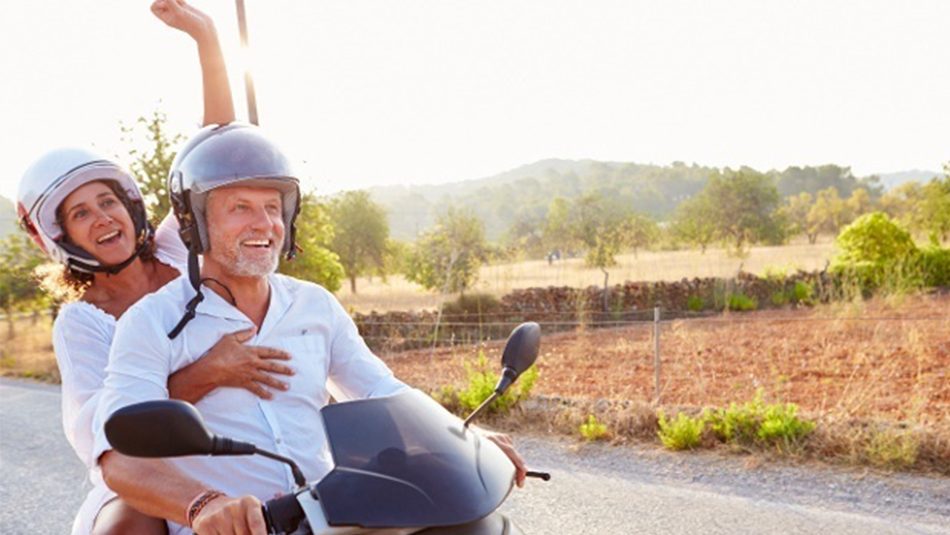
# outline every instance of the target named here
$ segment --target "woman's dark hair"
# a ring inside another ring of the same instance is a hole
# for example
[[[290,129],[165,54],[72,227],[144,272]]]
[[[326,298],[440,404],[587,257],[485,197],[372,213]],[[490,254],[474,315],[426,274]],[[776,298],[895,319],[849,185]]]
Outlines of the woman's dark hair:
[[[66,302],[75,300],[82,296],[83,292],[93,284],[94,274],[79,271],[61,264],[46,264],[37,268],[34,274],[39,279],[43,289],[57,301]],[[101,180],[116,196],[131,216],[133,212],[132,201],[126,192],[116,180]],[[148,247],[138,257],[146,261],[154,259],[155,246],[154,240],[150,235]],[[61,205],[57,207],[56,220],[64,232],[64,240],[71,241],[71,239],[65,231],[64,216]]]

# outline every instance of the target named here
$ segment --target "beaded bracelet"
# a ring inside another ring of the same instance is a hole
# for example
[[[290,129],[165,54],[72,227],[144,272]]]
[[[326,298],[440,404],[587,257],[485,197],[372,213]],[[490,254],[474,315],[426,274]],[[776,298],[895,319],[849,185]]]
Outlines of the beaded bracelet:
[[[224,493],[214,490],[209,489],[202,492],[193,499],[187,509],[186,517],[189,527],[193,527],[194,521],[206,505],[216,498],[224,496]]]

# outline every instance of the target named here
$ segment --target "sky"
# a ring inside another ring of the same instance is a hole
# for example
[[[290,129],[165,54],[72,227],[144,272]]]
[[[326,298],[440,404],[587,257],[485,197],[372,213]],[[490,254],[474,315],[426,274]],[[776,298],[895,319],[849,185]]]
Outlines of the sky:
[[[226,55],[239,116],[246,118],[242,72],[250,66],[256,83],[260,123],[298,163],[305,187],[325,193],[374,185],[436,183],[484,177],[545,158],[586,159],[663,164],[679,161],[718,166],[750,165],[761,170],[828,163],[850,165],[857,175],[912,169],[939,170],[950,157],[946,127],[950,122],[950,2],[917,0],[911,2],[858,0],[778,1],[416,0],[246,0],[251,47],[239,47],[233,0],[192,0],[192,4],[214,16]],[[201,121],[200,74],[193,42],[151,16],[148,0],[35,1],[7,4],[0,20],[0,114],[6,127],[0,145],[6,170],[0,177],[0,195],[13,199],[21,172],[46,149],[66,145],[92,147],[109,156],[127,154],[118,126],[159,109],[167,114],[172,131],[194,133]]]

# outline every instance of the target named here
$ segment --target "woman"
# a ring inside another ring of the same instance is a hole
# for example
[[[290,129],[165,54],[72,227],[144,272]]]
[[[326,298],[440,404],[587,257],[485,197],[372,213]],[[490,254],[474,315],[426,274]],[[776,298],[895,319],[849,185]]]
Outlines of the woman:
[[[154,235],[147,221],[142,195],[131,176],[117,165],[82,149],[59,149],[46,154],[25,173],[18,190],[18,208],[23,226],[36,243],[54,260],[62,264],[56,273],[47,273],[45,284],[61,294],[73,295],[74,300],[61,308],[54,326],[54,347],[62,379],[63,424],[66,435],[75,451],[89,469],[93,486],[73,524],[73,533],[167,533],[165,521],[148,517],[129,507],[104,485],[92,455],[92,420],[103,381],[116,320],[141,297],[156,290],[183,272],[186,253],[172,216],[165,220]],[[226,336],[202,359],[170,376],[167,386],[171,397],[196,402],[215,388],[224,386],[244,388],[266,399],[272,396],[266,387],[285,390],[286,385],[271,374],[292,374],[291,368],[276,361],[290,358],[280,350],[242,345],[254,334],[250,330]],[[211,18],[180,0],[155,0],[151,11],[168,25],[186,33],[197,42],[201,64],[204,93],[205,124],[231,122],[235,117],[224,61]]]

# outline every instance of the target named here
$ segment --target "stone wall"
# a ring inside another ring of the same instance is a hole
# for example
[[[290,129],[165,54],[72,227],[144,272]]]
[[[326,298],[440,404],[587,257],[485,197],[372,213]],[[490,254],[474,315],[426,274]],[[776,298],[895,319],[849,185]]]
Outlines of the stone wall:
[[[535,321],[542,324],[546,332],[577,329],[581,325],[591,328],[606,327],[636,321],[653,321],[653,307],[660,306],[664,318],[717,313],[726,308],[729,295],[741,294],[756,301],[756,308],[772,308],[797,304],[794,291],[797,282],[808,286],[811,293],[810,301],[828,301],[835,283],[826,272],[800,272],[781,278],[766,278],[743,272],[733,279],[709,278],[682,279],[676,282],[628,282],[609,287],[605,298],[603,288],[593,286],[586,288],[556,287],[517,289],[502,297],[499,306],[486,313],[462,313],[444,314],[440,320],[437,311],[371,313],[354,315],[354,319],[368,344],[375,350],[394,351],[431,346],[435,340],[436,344],[466,343],[505,338],[513,327],[522,321]]]

